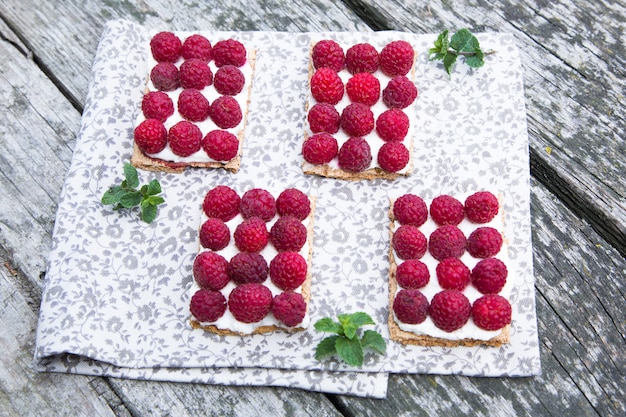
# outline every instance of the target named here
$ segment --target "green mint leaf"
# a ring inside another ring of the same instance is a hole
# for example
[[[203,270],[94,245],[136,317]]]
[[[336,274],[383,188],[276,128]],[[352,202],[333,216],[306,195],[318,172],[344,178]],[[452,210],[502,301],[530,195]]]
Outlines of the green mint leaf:
[[[374,325],[375,323],[371,317],[371,316],[364,312],[357,312],[350,315],[350,321],[356,325],[358,327],[360,327],[364,325]]]
[[[429,60],[441,60],[447,51],[448,49],[448,31],[444,30],[438,37],[434,43],[434,47],[429,49]]]
[[[146,195],[153,196],[157,194],[161,193],[161,188],[160,184],[157,179],[153,179],[148,185]]]
[[[142,212],[141,216],[142,220],[146,222],[147,223],[151,223],[156,217],[157,212],[157,208],[155,205],[149,204],[145,206],[142,206]]]
[[[466,57],[465,61],[467,65],[473,68],[479,68],[483,66],[484,64],[484,54],[480,48],[478,48],[473,56]]]
[[[319,320],[314,324],[314,328],[319,331],[339,334],[343,334],[343,330],[342,326],[334,321],[330,318],[324,318]]]
[[[449,76],[450,75],[451,75],[452,66],[453,66],[457,59],[457,54],[452,52],[449,52],[444,56],[443,60],[443,64],[445,69]]]
[[[316,348],[315,357],[316,360],[320,360],[332,355],[336,353],[336,342],[341,336],[330,336],[325,338],[319,342]]]
[[[125,163],[124,166],[124,172],[126,180],[128,187],[133,188],[135,188],[139,186],[139,182],[138,173],[135,167],[133,166],[129,163]]]
[[[474,47],[477,43],[476,39],[472,33],[467,29],[461,29],[455,33],[452,37],[450,41],[449,47],[459,52],[474,52]]]
[[[150,196],[146,198],[145,197],[145,201],[150,204],[156,206],[164,203],[165,201],[163,197],[157,196]]]
[[[133,191],[128,191],[123,194],[120,198],[120,205],[125,208],[130,208],[138,205],[142,202],[142,197],[141,193],[135,190],[131,190]]]
[[[348,365],[355,366],[362,366],[364,357],[363,352],[363,348],[360,339],[356,338],[350,339],[342,337],[338,337],[335,344],[337,353],[341,359],[345,361]]]
[[[366,330],[363,335],[361,340],[363,348],[370,348],[381,354],[386,354],[386,343],[382,336],[377,332],[373,330]]]
[[[101,202],[106,205],[115,204],[119,203],[119,201],[124,192],[123,188],[120,186],[113,186],[103,194]]]

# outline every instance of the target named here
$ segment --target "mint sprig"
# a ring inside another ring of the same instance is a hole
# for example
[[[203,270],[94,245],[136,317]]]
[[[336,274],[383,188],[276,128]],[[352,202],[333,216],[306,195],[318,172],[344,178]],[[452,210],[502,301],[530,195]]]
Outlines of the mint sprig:
[[[349,365],[354,366],[362,366],[364,359],[364,349],[370,349],[380,354],[386,354],[386,342],[379,333],[373,330],[365,330],[360,338],[359,335],[359,330],[362,326],[375,324],[371,317],[367,313],[361,312],[349,314],[338,314],[338,322],[328,317],[318,320],[314,325],[315,329],[322,332],[332,333],[336,334],[322,339],[316,347],[315,358],[321,360],[329,356],[336,354]]]
[[[162,191],[159,181],[154,179],[147,184],[138,189],[140,183],[137,170],[130,163],[124,163],[124,174],[125,178],[120,185],[116,185],[109,188],[102,196],[101,202],[106,205],[115,205],[112,209],[117,210],[131,208],[136,206],[140,206],[141,212],[141,219],[147,223],[151,223],[156,218],[157,212],[157,206],[165,202],[164,198],[158,195]]]
[[[468,29],[459,29],[449,40],[449,31],[445,30],[440,34],[434,43],[434,47],[429,49],[429,61],[438,60],[443,61],[444,68],[450,77],[451,71],[459,56],[463,56],[466,64],[470,67],[475,68],[481,68],[484,64],[484,56],[495,53],[495,51],[491,50],[483,53],[478,40]]]

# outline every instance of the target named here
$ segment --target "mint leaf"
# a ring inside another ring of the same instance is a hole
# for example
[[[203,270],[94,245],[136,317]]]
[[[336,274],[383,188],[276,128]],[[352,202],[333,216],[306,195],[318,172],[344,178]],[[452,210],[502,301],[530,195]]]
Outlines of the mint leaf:
[[[375,323],[371,317],[371,316],[366,313],[362,312],[357,312],[352,314],[351,314],[349,318],[352,323],[358,327],[360,327],[364,325],[374,325]]]
[[[124,172],[127,184],[127,186],[131,188],[135,188],[139,186],[138,172],[137,171],[135,167],[128,163],[124,163]]]
[[[484,56],[496,52],[492,50],[483,53],[478,40],[468,29],[459,29],[448,42],[448,31],[444,30],[437,38],[434,43],[434,48],[429,49],[429,60],[441,60],[447,73],[451,76],[452,69],[459,56],[463,56],[466,64],[472,68],[481,68],[484,64]]]
[[[337,353],[341,359],[345,361],[348,365],[355,366],[362,366],[364,357],[361,341],[357,338],[352,339],[344,338],[339,337],[336,341],[336,347]]]
[[[148,185],[146,194],[149,196],[153,196],[158,194],[161,193],[161,187],[159,182],[155,179],[153,179]]]
[[[136,206],[140,204],[142,200],[142,195],[139,191],[134,190],[130,191],[127,191],[121,196],[119,201],[120,205],[124,208],[130,208]]]
[[[451,75],[452,66],[453,66],[457,59],[458,55],[454,53],[448,53],[444,56],[443,61],[444,67],[449,76],[450,75]]]
[[[142,206],[142,212],[141,216],[142,220],[146,222],[147,223],[151,223],[156,217],[157,213],[157,209],[156,205],[148,204],[144,206]]]
[[[316,360],[320,360],[324,358],[332,355],[336,353],[336,342],[341,336],[330,336],[320,341],[316,348],[315,357]]]
[[[381,335],[377,332],[372,330],[366,330],[363,335],[361,341],[363,348],[370,348],[381,354],[386,354],[386,345],[385,341]]]
[[[119,201],[124,192],[123,188],[120,186],[113,186],[103,194],[101,202],[106,205],[115,204],[119,203]]]
[[[330,318],[324,318],[319,320],[314,324],[314,328],[319,331],[339,334],[343,334],[343,327],[339,324],[334,321]]]
[[[480,48],[478,48],[473,56],[466,57],[465,62],[467,65],[473,68],[479,68],[483,66],[484,64],[484,54]]]
[[[477,41],[473,34],[467,29],[461,29],[455,33],[452,37],[450,41],[449,47],[459,52],[474,52],[474,48],[477,43]]]

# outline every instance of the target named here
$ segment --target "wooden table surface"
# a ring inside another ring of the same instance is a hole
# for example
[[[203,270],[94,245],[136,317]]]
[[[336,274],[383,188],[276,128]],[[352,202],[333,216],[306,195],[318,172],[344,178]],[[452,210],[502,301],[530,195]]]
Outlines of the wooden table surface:
[[[214,415],[312,416],[505,415],[626,416],[626,261],[626,193],[625,174],[626,98],[625,1],[456,1],[344,0],[270,1],[216,0],[209,2],[150,0],[115,2],[6,0],[0,3],[0,251],[2,266],[0,270],[0,416],[181,416]],[[387,399],[379,400],[280,388],[219,386],[151,382],[98,377],[37,373],[32,364],[37,318],[57,205],[78,132],[96,46],[106,21],[118,18],[130,19],[150,28],[178,30],[371,31],[390,29],[432,34],[466,27],[475,32],[494,31],[512,33],[520,50],[523,67],[530,151],[532,236],[542,375],[525,378],[483,378],[429,375],[390,375]]]

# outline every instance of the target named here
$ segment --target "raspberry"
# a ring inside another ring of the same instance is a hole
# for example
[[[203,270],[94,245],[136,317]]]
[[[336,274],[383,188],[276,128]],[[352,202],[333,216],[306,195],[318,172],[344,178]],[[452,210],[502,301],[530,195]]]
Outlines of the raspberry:
[[[275,216],[276,212],[275,199],[267,190],[256,188],[247,191],[243,194],[240,205],[240,211],[245,220],[252,217],[258,217],[267,223],[269,221]]]
[[[376,49],[371,45],[367,43],[362,43],[351,46],[346,52],[345,64],[348,71],[352,74],[364,72],[374,73],[378,69],[379,59],[379,55]]]
[[[441,226],[431,233],[428,247],[429,251],[434,258],[440,261],[447,258],[460,258],[465,251],[466,245],[466,239],[462,231],[457,226],[451,225],[447,225],[445,226]]]
[[[270,312],[273,296],[270,290],[262,284],[256,283],[247,283],[235,287],[231,292],[228,299],[228,306],[235,319],[241,322],[248,323],[255,323],[260,321]]]
[[[194,88],[200,90],[213,83],[213,75],[211,70],[206,62],[199,59],[193,58],[184,61],[180,67],[180,83],[183,88]]]
[[[181,52],[182,44],[179,38],[173,32],[159,32],[151,38],[150,45],[151,51],[154,58],[157,62],[175,62],[179,59]]]
[[[244,45],[239,41],[232,39],[218,41],[213,47],[212,53],[215,64],[218,68],[227,65],[233,65],[237,67],[240,67],[244,65],[246,61],[246,50]]]
[[[301,221],[292,216],[281,216],[270,229],[270,240],[278,252],[286,251],[299,252],[307,241],[307,229]]]
[[[313,98],[318,102],[323,102],[335,105],[342,99],[344,92],[344,86],[342,81],[337,72],[329,68],[324,67],[315,71],[310,81],[310,87]]]
[[[338,153],[338,159],[339,167],[347,171],[354,172],[360,172],[368,168],[372,160],[371,149],[366,140],[360,137],[351,137],[342,145]]]
[[[172,100],[167,94],[160,91],[152,91],[147,93],[143,96],[141,106],[144,116],[148,119],[156,119],[164,123],[174,112],[174,106]]]
[[[193,122],[200,122],[206,120],[210,114],[210,106],[208,101],[200,91],[196,89],[185,89],[180,94],[178,100],[178,110],[181,116],[186,119]]]
[[[312,60],[314,68],[317,69],[324,67],[328,67],[337,72],[341,71],[344,67],[345,62],[345,58],[343,50],[337,42],[332,40],[321,40],[315,44],[312,50]]]
[[[404,260],[421,258],[425,254],[427,247],[427,241],[425,236],[417,227],[410,225],[401,225],[394,233],[392,239],[392,245],[398,257]]]
[[[215,251],[218,251],[225,248],[230,241],[230,232],[226,224],[221,220],[217,218],[208,218],[202,225],[199,234],[199,239],[202,247]]]
[[[389,108],[405,108],[412,104],[417,97],[418,93],[417,89],[414,84],[405,76],[397,76],[392,79],[389,82],[382,92],[383,101]]]
[[[370,106],[374,105],[380,98],[380,82],[375,76],[367,72],[362,73],[357,73],[348,80],[346,84],[346,92],[351,101],[361,103]]]
[[[284,324],[289,327],[293,327],[301,323],[306,313],[306,302],[301,294],[288,291],[290,292],[284,292],[274,297],[272,303],[271,310],[275,318]]]
[[[146,119],[137,126],[134,131],[134,140],[140,150],[148,154],[154,154],[163,150],[167,144],[167,130],[161,121],[154,119]]]
[[[157,90],[162,91],[172,91],[176,89],[180,86],[180,80],[179,71],[175,64],[168,62],[162,62],[156,64],[152,69],[150,73],[150,79]]]
[[[496,258],[486,258],[477,263],[472,270],[471,275],[471,279],[472,283],[477,290],[483,294],[495,293],[499,293],[506,283],[508,272],[506,265],[500,260]]]
[[[190,312],[199,322],[212,322],[222,317],[226,310],[227,306],[227,300],[221,292],[207,289],[199,289],[192,297],[190,303]]]
[[[243,252],[259,252],[264,249],[268,242],[269,234],[266,227],[266,223],[261,219],[257,217],[252,217],[237,225],[233,235],[236,247]]]
[[[427,265],[416,259],[409,259],[399,264],[396,270],[396,281],[402,288],[411,289],[417,289],[422,288],[430,281],[430,275]]]
[[[340,125],[340,115],[333,105],[326,103],[318,103],[312,106],[307,115],[307,119],[309,123],[309,127],[313,133],[326,132],[332,134],[338,132]]]
[[[303,192],[294,188],[288,188],[281,192],[276,200],[276,207],[277,211],[280,216],[293,216],[301,221],[305,220],[309,215],[311,211],[311,204],[308,196]]]
[[[193,265],[193,275],[196,281],[201,288],[205,288],[213,290],[219,290],[223,288],[228,284],[229,280],[227,272],[228,261],[223,256],[211,251],[202,251],[195,257]]]
[[[239,212],[239,206],[241,199],[235,190],[225,185],[219,185],[208,191],[203,201],[203,212],[209,217],[216,217],[226,222],[234,218]]]
[[[239,68],[233,65],[224,65],[216,71],[213,81],[214,87],[219,94],[234,96],[241,92],[245,84],[245,77]]]
[[[503,243],[503,239],[501,233],[497,230],[491,227],[479,227],[470,234],[467,240],[467,247],[469,254],[476,258],[487,258],[496,255],[500,250]]]
[[[418,324],[423,322],[427,316],[429,308],[429,304],[427,299],[419,290],[413,289],[402,289],[397,293],[393,302],[393,310],[397,318],[402,322],[408,324]]]
[[[378,163],[382,169],[388,172],[398,172],[408,165],[410,157],[410,152],[402,142],[386,142],[380,149],[377,158]]]
[[[210,62],[212,55],[212,47],[210,41],[203,36],[198,34],[193,34],[185,39],[182,45],[181,52],[183,58],[187,60],[190,59],[199,59],[205,62]]]
[[[439,225],[458,225],[464,219],[464,207],[462,203],[453,197],[446,195],[439,195],[432,200],[430,207],[430,214],[433,220]]]
[[[240,252],[233,256],[230,261],[227,270],[230,279],[238,285],[246,283],[261,283],[265,281],[267,277],[269,267],[264,257],[258,253],[252,253]]]
[[[212,102],[210,113],[211,111],[211,118],[216,125],[222,129],[229,129],[237,126],[242,120],[243,116],[242,111],[237,100],[230,96],[221,96]]]
[[[435,325],[442,330],[449,332],[457,330],[464,326],[468,321],[471,314],[471,305],[469,300],[462,292],[455,290],[445,290],[435,294],[430,303],[429,313]]]
[[[202,133],[198,126],[187,121],[180,121],[170,128],[168,136],[169,144],[174,154],[184,157],[189,156],[201,149]]]
[[[333,160],[338,153],[338,144],[336,139],[331,135],[327,133],[318,133],[304,140],[302,148],[302,152],[304,160],[312,164],[325,164]]]
[[[469,196],[465,201],[465,214],[470,221],[476,223],[488,223],[497,215],[499,208],[499,203],[497,197],[488,191],[480,191],[482,192],[477,192]]]
[[[426,204],[422,198],[413,194],[404,194],[395,200],[393,204],[393,212],[395,219],[401,224],[409,224],[418,227],[424,224],[428,217],[428,209]]]
[[[393,41],[383,47],[379,55],[379,64],[382,71],[389,76],[403,75],[407,75],[413,65],[415,54],[413,47],[407,42],[403,40],[396,40],[398,41]]]
[[[472,319],[479,328],[490,331],[499,330],[511,323],[512,309],[510,304],[506,298],[496,294],[489,294],[481,297],[474,301],[471,312]]]
[[[371,109],[364,104],[358,103],[353,103],[346,106],[343,110],[341,114],[340,124],[342,129],[350,136],[364,136],[373,131],[375,123],[374,115]]]
[[[453,289],[454,290],[462,291],[466,288],[470,281],[470,269],[460,260],[456,258],[446,258],[436,265],[436,273],[439,284],[443,289],[449,290]]]
[[[381,113],[376,122],[376,131],[382,140],[387,142],[392,141],[403,141],[408,133],[410,123],[409,118],[402,110],[395,108],[384,111],[385,112]]]
[[[239,139],[233,134],[227,131],[219,130],[214,130],[207,133],[202,142],[202,148],[211,159],[218,161],[229,161],[237,156],[239,148]]]
[[[307,262],[300,254],[295,252],[286,251],[284,252],[279,252],[270,262],[269,271],[270,279],[276,286],[284,291],[296,290],[306,279],[307,273]]]

